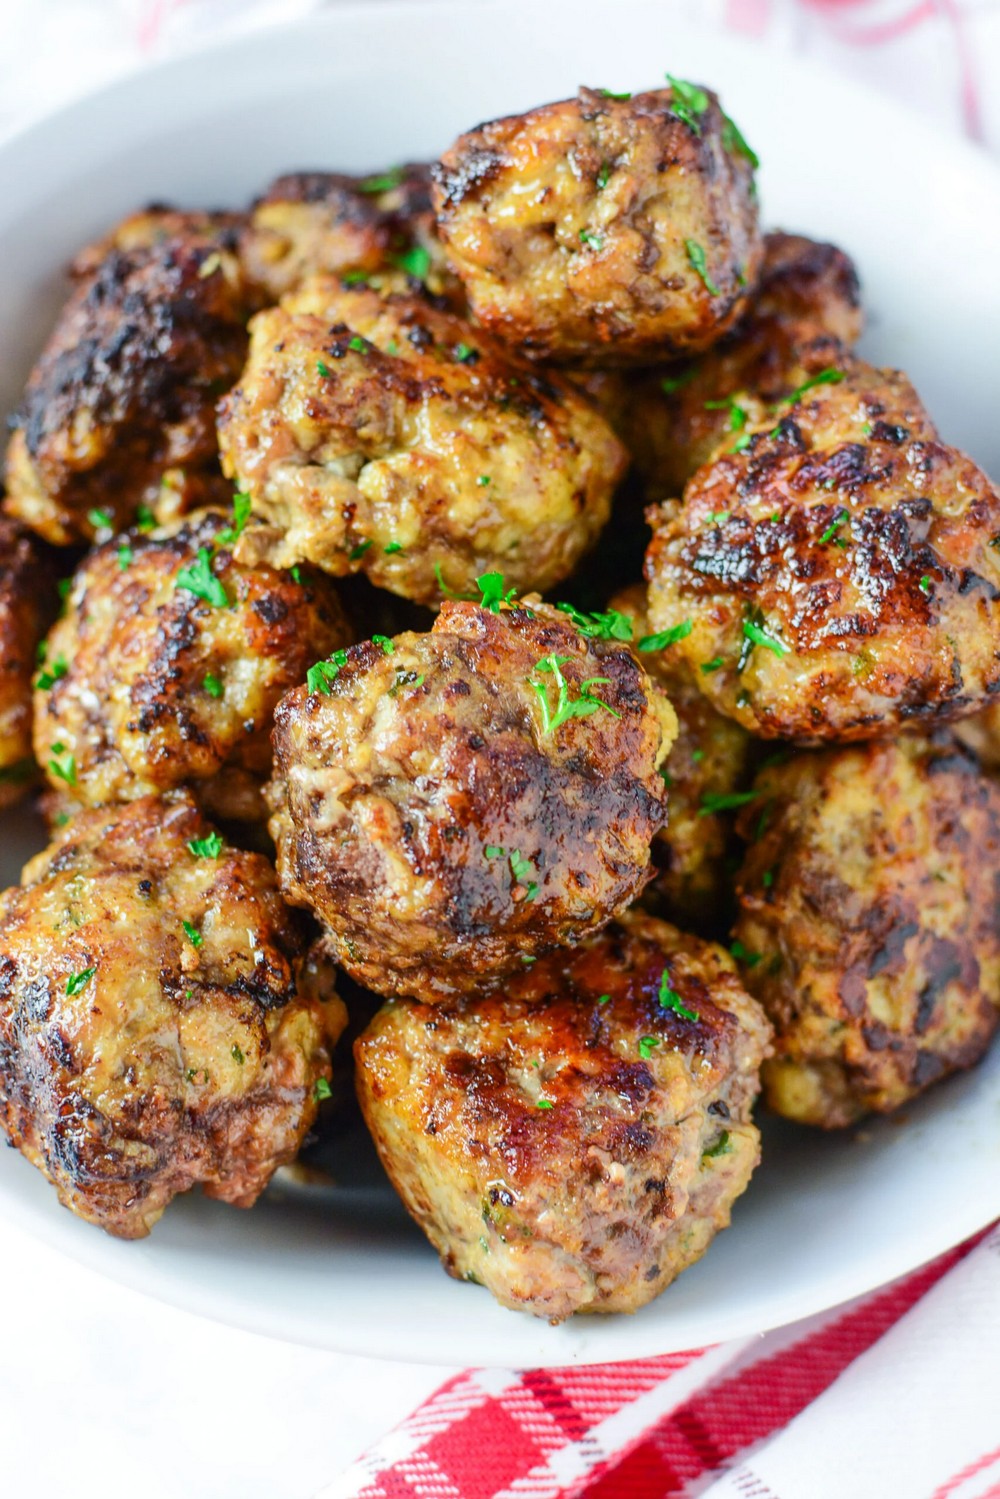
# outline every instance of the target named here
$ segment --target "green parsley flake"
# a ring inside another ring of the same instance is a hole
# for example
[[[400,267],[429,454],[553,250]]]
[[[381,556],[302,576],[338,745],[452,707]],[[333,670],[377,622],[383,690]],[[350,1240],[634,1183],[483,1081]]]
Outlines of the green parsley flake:
[[[424,246],[415,245],[394,257],[394,263],[407,274],[421,281],[425,280],[431,267],[431,257],[429,252]]]
[[[675,77],[668,72],[665,76],[672,89],[671,112],[685,123],[697,136],[701,136],[701,124],[697,117],[705,112],[709,105],[709,96],[704,90],[692,83]]]
[[[820,544],[825,545],[834,539],[838,530],[849,518],[849,512],[846,510],[841,510],[820,537]]]
[[[389,655],[393,654],[395,648],[392,640],[384,635],[376,634],[371,637],[373,643],[379,645],[385,654]]]
[[[219,677],[212,673],[206,673],[203,678],[202,685],[205,691],[214,699],[220,699],[223,694],[223,685]]]
[[[612,997],[608,994],[603,994],[598,996],[597,1003],[600,1005],[608,1004]]]
[[[626,102],[632,99],[632,92],[627,92],[617,93],[602,87],[598,91],[601,96],[610,100],[621,102]]]
[[[238,1065],[243,1066],[245,1062],[245,1057],[239,1045],[234,1043],[231,1049],[231,1054]]]
[[[55,742],[51,746],[53,753],[48,762],[48,768],[53,776],[71,786],[77,785],[77,770],[75,756],[71,753],[67,753],[65,745],[61,742]]]
[[[710,277],[707,268],[706,252],[701,244],[692,239],[687,239],[684,244],[690,265],[703,282],[710,295],[715,296],[720,295],[719,290]]]
[[[707,518],[707,524],[714,525],[720,525],[725,523],[730,518],[731,512],[727,510],[726,511],[710,512]]]
[[[317,1104],[329,1099],[333,1096],[332,1090],[329,1082],[326,1078],[322,1077],[315,1082],[313,1089],[313,1099]]]
[[[611,168],[608,162],[603,162],[596,179],[596,186],[598,190],[602,190],[606,187],[611,175]]]
[[[774,881],[774,874],[772,870],[765,870],[762,875],[762,884],[764,888],[772,888]]]
[[[112,529],[114,521],[113,511],[109,508],[92,508],[87,513],[87,521],[95,531],[108,531]]]
[[[392,555],[404,552],[403,544],[394,540],[385,545],[383,551],[385,555]]]
[[[749,412],[734,399],[730,397],[722,399],[712,400],[704,402],[704,410],[726,410],[729,414],[729,432],[740,432],[745,428],[749,418]]]
[[[919,581],[919,586],[922,592],[929,595],[931,591],[932,581],[929,575],[923,575]]]
[[[303,585],[303,578],[300,567],[297,563],[288,570],[294,582],[299,585]]]
[[[346,346],[351,350],[364,354],[368,353],[369,345],[367,340],[358,335],[353,335]]]
[[[591,613],[583,613],[567,602],[560,602],[555,605],[558,610],[567,614],[581,635],[587,638],[608,640],[631,641],[633,633],[632,619],[620,612],[613,609]]]
[[[186,920],[182,920],[182,926],[185,934],[193,947],[197,949],[202,946],[204,939],[202,934],[194,924]]]
[[[535,669],[552,677],[552,684],[528,678],[528,684],[538,697],[541,708],[543,733],[554,732],[570,719],[586,717],[602,708],[620,720],[621,715],[591,691],[594,686],[608,684],[610,679],[602,677],[590,678],[580,684],[578,698],[570,698],[570,688],[560,668],[572,658],[550,654],[537,661]],[[554,712],[548,699],[551,685],[556,689],[556,704]]]
[[[781,657],[789,654],[789,648],[779,639],[768,631],[756,617],[751,617],[743,621],[743,634],[745,643],[749,642],[751,650],[755,646],[760,646],[769,650],[777,656]]]
[[[529,878],[535,871],[533,864],[522,856],[519,850],[515,850],[510,853],[508,860],[512,875],[517,885],[527,891],[522,899],[526,902],[533,900],[537,894],[538,884]]]
[[[708,1148],[703,1151],[702,1159],[719,1157],[731,1153],[732,1147],[729,1131],[722,1131],[717,1140]]]
[[[316,363],[317,372],[323,379],[334,378],[334,372],[321,360]]]
[[[661,651],[688,637],[692,633],[693,625],[691,620],[687,619],[664,631],[649,635],[641,638],[638,643],[638,649],[644,652]]]
[[[200,547],[195,562],[179,571],[176,577],[176,586],[197,596],[215,608],[226,608],[231,602],[222,581],[213,573],[211,554],[207,547]]]
[[[477,350],[462,341],[453,347],[453,356],[458,362],[465,363],[474,362],[479,356]]]
[[[484,845],[483,851],[485,859],[490,860],[499,857],[504,857],[505,853],[505,849],[500,845]]]
[[[707,792],[702,795],[698,812],[698,816],[706,816],[741,807],[756,799],[760,793],[756,791],[746,792],[714,793]]]
[[[475,594],[465,594],[454,591],[444,581],[440,563],[435,562],[434,571],[440,591],[447,599],[477,602]]]
[[[579,235],[581,242],[596,251],[600,251],[603,247],[603,238],[599,235],[588,229],[584,228],[579,231]]]
[[[144,504],[140,504],[137,508],[136,517],[136,525],[139,530],[145,532],[153,529],[156,524],[155,516],[150,508]]]
[[[340,278],[343,285],[348,286],[367,284],[369,279],[369,273],[361,269],[353,269],[342,273]]]
[[[672,395],[691,382],[697,374],[697,365],[692,365],[680,374],[664,376],[660,379],[660,390],[667,395]]]
[[[353,562],[359,560],[373,545],[372,539],[366,539],[356,545],[348,555],[348,560]]]
[[[367,195],[378,195],[393,190],[402,184],[405,175],[403,166],[396,166],[383,173],[374,175],[360,181],[356,184],[359,191]]]
[[[117,554],[119,567],[121,571],[127,570],[134,558],[134,553],[131,545],[127,542],[122,542],[118,548]]]
[[[844,372],[832,367],[827,367],[806,381],[775,405],[772,409],[777,410],[783,405],[793,405],[804,395],[814,388],[825,385],[841,383],[846,377]]]
[[[35,687],[42,691],[48,691],[59,680],[66,676],[69,669],[65,657],[60,653],[52,662],[48,664],[40,671],[35,680]],[[40,659],[44,661],[44,645],[40,650]]]
[[[691,1022],[698,1022],[700,1014],[685,1007],[676,991],[670,986],[668,969],[664,969],[661,977],[658,997],[658,1001],[661,1008],[668,1009],[682,1018]]]
[[[96,966],[92,966],[70,976],[67,982],[65,992],[68,997],[73,997],[83,990],[96,973]]]
[[[340,670],[347,662],[347,652],[343,648],[334,652],[330,658],[318,662],[308,669],[306,685],[310,694],[330,695],[330,685],[336,678]]]
[[[223,847],[223,838],[217,831],[213,831],[204,838],[189,840],[187,846],[194,857],[216,859],[221,852]]]
[[[706,662],[700,664],[700,671],[704,674],[709,674],[721,668],[724,664],[723,658],[718,656]]]
[[[488,486],[491,482],[490,476],[484,475],[477,476],[476,485],[482,487]]]
[[[237,541],[244,530],[251,513],[251,498],[248,493],[238,492],[233,496],[233,516],[231,525],[219,533],[217,540],[220,545],[231,545]]]
[[[736,959],[745,963],[748,967],[753,968],[762,960],[762,954],[755,952],[748,951],[742,942],[735,940],[730,944],[730,953]]]
[[[641,1060],[648,1060],[655,1048],[661,1044],[660,1038],[649,1036],[644,1036],[639,1039],[638,1049]]]
[[[501,605],[510,603],[516,596],[516,589],[512,588],[504,591],[504,578],[502,573],[496,572],[491,572],[478,577],[476,581],[481,593],[480,607],[487,609],[492,613],[499,614],[501,610]]]
[[[422,685],[425,680],[425,675],[401,668],[396,668],[394,685],[389,690],[388,696],[395,697],[401,688],[405,686],[416,688]]]
[[[536,1102],[536,1107],[540,1109],[550,1109],[554,1107],[553,1101],[545,1098],[539,1098]]]

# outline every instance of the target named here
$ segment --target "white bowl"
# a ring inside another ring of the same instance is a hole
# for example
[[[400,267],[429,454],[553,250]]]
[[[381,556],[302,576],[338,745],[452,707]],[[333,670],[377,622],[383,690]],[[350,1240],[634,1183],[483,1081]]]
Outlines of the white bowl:
[[[280,171],[310,167],[365,169],[437,154],[457,132],[479,120],[573,92],[580,82],[620,89],[656,85],[666,70],[715,85],[763,159],[760,180],[766,223],[836,239],[860,262],[870,323],[864,346],[871,358],[908,369],[948,437],[1000,475],[997,332],[1000,328],[1000,177],[985,157],[832,75],[677,23],[662,0],[420,2],[337,8],[285,29],[256,34],[131,76],[0,144],[0,408],[12,408],[61,295],[60,269],[79,246],[140,203],[165,199],[192,206],[240,205]],[[337,1188],[323,1193],[280,1185],[249,1215],[192,1196],[173,1204],[149,1241],[117,1243],[63,1211],[43,1178],[13,1151],[0,1157],[2,1213],[111,1277],[178,1305],[257,1331],[347,1352],[444,1363],[539,1366],[653,1355],[751,1334],[833,1305],[914,1267],[1000,1215],[1000,1050],[983,1067],[939,1087],[899,1117],[830,1139],[765,1120],[765,1161],[725,1232],[700,1264],[637,1316],[581,1319],[558,1328],[496,1307],[485,1291],[449,1280],[385,1183],[359,1129],[340,1144]],[[41,837],[37,823],[5,813],[1,873],[9,883]]]

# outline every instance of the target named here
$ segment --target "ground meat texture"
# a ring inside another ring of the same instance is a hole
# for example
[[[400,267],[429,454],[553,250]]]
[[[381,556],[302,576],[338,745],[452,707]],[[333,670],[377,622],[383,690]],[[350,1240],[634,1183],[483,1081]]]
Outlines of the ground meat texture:
[[[975,713],[1000,689],[1000,494],[972,461],[943,443],[910,383],[899,373],[876,370],[846,352],[775,410],[756,408],[735,442],[699,470],[686,488],[683,505],[654,506],[648,513],[654,533],[647,555],[650,623],[658,631],[691,622],[692,629],[679,646],[711,703],[761,737],[813,742],[872,738],[911,724],[933,725]]]
[[[797,1121],[829,1128],[848,1125],[869,1111],[888,1112],[904,1104],[940,1078],[981,1058],[1000,1020],[1000,788],[982,776],[974,759],[943,733],[935,741],[905,735],[896,742],[801,753],[759,775],[756,798],[741,814],[741,830],[750,842],[737,886],[741,912],[734,933],[745,951],[745,982],[764,1006],[776,1029],[775,1056],[764,1066],[765,1095],[772,1108]]]
[[[275,302],[316,274],[343,276],[356,284],[373,279],[408,277],[434,294],[462,300],[459,281],[450,270],[437,233],[430,197],[429,166],[410,164],[363,178],[325,172],[295,172],[277,178],[255,204],[240,248],[245,272],[267,302]]]
[[[217,471],[214,403],[236,381],[246,353],[247,289],[230,241],[235,231],[199,233],[189,229],[153,243],[109,250],[90,273],[82,273],[29,380],[7,455],[7,509],[47,539],[60,545],[126,526],[156,494],[162,479],[183,469]]]
[[[63,615],[49,634],[35,696],[35,749],[54,792],[53,811],[131,799],[184,784],[192,784],[201,803],[224,817],[261,818],[260,785],[271,769],[270,734],[274,709],[285,691],[301,682],[314,658],[344,645],[350,636],[328,578],[306,567],[296,576],[262,565],[248,568],[232,560],[233,520],[221,512],[204,512],[152,532],[131,531],[92,551],[72,580]]]
[[[703,1254],[746,1186],[759,1158],[758,1133],[750,1118],[770,1030],[759,1006],[743,991],[728,954],[634,912],[572,953],[553,954],[513,980],[498,995],[435,1008],[397,1001],[384,1006],[355,1047],[359,1097],[384,1165],[405,1204],[454,1276],[483,1283],[503,1306],[559,1321],[576,1312],[634,1311],[650,1301]]]
[[[712,93],[684,85],[616,100],[602,91],[582,89],[577,97],[483,125],[459,138],[434,170],[439,230],[478,321],[534,357],[595,364],[644,363],[706,349],[738,320],[760,269],[761,248],[750,156]]]
[[[702,928],[717,925],[730,893],[725,861],[733,843],[731,803],[745,783],[751,739],[740,725],[718,713],[699,689],[688,663],[678,656],[676,645],[668,644],[657,650],[639,648],[639,656],[651,677],[666,693],[677,716],[678,735],[660,772],[667,788],[667,824],[657,835],[652,849],[656,873],[646,896],[662,907],[670,918]],[[644,586],[636,584],[613,599],[611,606],[631,619],[636,646],[656,640],[649,630]]]
[[[26,530],[16,522],[0,515],[0,810],[16,802],[35,778],[36,769],[32,755],[31,716],[32,681],[39,644],[57,608],[55,564],[49,552]]]
[[[253,320],[250,357],[240,383],[223,405],[220,436],[224,467],[248,493],[271,529],[249,538],[281,566],[308,559],[334,575],[363,570],[376,585],[419,602],[433,603],[449,593],[474,595],[477,576],[498,568],[519,591],[550,588],[567,576],[595,541],[608,518],[613,493],[626,468],[626,456],[607,424],[579,394],[557,376],[538,372],[470,325],[415,298],[319,280]]]
[[[11,1142],[50,1179],[64,1205],[88,1221],[124,1239],[145,1236],[174,1196],[201,1182],[207,1195],[244,1207],[252,1205],[277,1167],[293,1159],[315,1115],[314,1088],[330,1071],[328,1050],[347,1018],[335,994],[310,992],[303,935],[277,893],[273,870],[263,857],[226,848],[186,793],[83,813],[25,868],[22,885],[0,896],[0,1124]]]
[[[673,713],[626,646],[585,638],[557,612],[541,605],[492,611],[463,603],[446,603],[430,632],[360,645],[280,703],[274,724],[275,780],[269,792],[282,888],[290,901],[310,907],[326,927],[331,954],[356,980],[378,993],[436,999],[503,983],[541,952],[578,941],[625,909],[650,878],[649,845],[665,814],[658,765],[676,730]],[[600,703],[581,715],[588,694]]]
[[[857,274],[850,259],[834,246],[781,232],[766,236],[763,274],[747,313],[727,336],[698,358],[638,372],[591,372],[583,385],[628,448],[649,499],[660,500],[679,496],[690,477],[721,445],[728,446],[738,439],[745,419],[743,393],[748,392],[769,406],[779,403],[819,371],[840,359],[841,345],[851,346],[860,335],[862,324]]]

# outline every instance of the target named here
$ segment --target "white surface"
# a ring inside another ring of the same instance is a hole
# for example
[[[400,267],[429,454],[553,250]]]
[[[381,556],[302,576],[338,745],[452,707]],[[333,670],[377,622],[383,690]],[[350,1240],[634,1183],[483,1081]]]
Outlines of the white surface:
[[[46,327],[60,265],[81,242],[142,200],[171,197],[190,203],[239,203],[279,170],[315,164],[365,168],[438,151],[457,130],[481,117],[570,91],[580,80],[620,89],[656,82],[665,68],[714,83],[764,159],[761,185],[767,221],[837,238],[859,259],[872,312],[869,352],[909,368],[948,436],[1000,473],[1000,427],[995,418],[996,341],[984,334],[1000,326],[999,181],[988,161],[838,80],[676,25],[659,0],[616,0],[613,10],[592,0],[539,7],[483,0],[476,6],[386,4],[325,14],[295,29],[248,38],[129,80],[26,131],[0,151],[0,258],[5,276],[0,321],[0,402],[12,401]],[[763,1166],[727,1235],[660,1301],[635,1318],[585,1320],[557,1329],[500,1310],[479,1290],[449,1282],[386,1190],[343,1172],[341,1189],[329,1196],[269,1202],[248,1216],[194,1198],[173,1205],[149,1242],[115,1244],[58,1209],[48,1185],[14,1153],[0,1155],[0,1196],[6,1221],[14,1220],[117,1280],[226,1321],[314,1344],[399,1358],[534,1365],[638,1356],[744,1335],[837,1302],[916,1264],[1000,1214],[1000,1052],[987,1067],[938,1089],[910,1112],[909,1123],[883,1122],[856,1138],[825,1139],[771,1127]]]

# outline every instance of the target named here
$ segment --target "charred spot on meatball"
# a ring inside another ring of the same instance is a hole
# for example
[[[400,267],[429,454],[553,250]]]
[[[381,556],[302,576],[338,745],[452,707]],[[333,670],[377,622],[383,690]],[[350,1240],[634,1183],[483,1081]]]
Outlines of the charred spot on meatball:
[[[728,1226],[732,1204],[744,1190],[759,1158],[759,1137],[750,1117],[770,1030],[759,1006],[744,992],[727,953],[640,913],[630,913],[571,953],[553,953],[507,983],[502,993],[434,1007],[397,1001],[384,1006],[355,1046],[359,1097],[388,1175],[452,1275],[484,1284],[502,1305],[560,1322],[575,1312],[633,1311],[650,1301],[703,1254],[717,1231]]]
[[[324,924],[331,952],[352,977],[378,993],[412,995],[429,1001],[499,983],[553,946],[575,943],[625,909],[650,878],[649,844],[664,818],[663,784],[656,770],[677,729],[672,711],[626,646],[582,636],[561,613],[539,604],[508,607],[496,601],[493,608],[445,603],[430,633],[365,643],[315,667],[306,685],[282,699],[274,721],[275,777],[269,793],[282,889],[293,903],[309,906]]]

